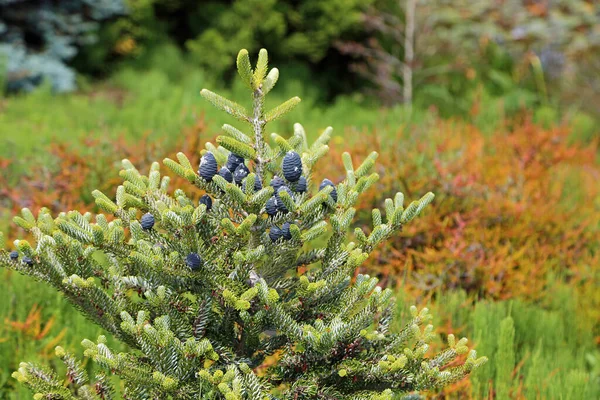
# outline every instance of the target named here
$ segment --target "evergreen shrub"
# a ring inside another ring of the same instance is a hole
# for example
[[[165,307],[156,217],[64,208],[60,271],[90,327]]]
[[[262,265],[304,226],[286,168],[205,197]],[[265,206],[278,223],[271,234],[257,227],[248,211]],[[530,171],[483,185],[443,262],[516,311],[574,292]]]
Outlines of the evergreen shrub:
[[[63,212],[54,219],[45,208],[36,217],[26,208],[14,222],[34,235],[35,245],[26,240],[15,240],[18,258],[0,250],[0,265],[33,277],[57,289],[91,320],[129,346],[129,351],[117,353],[109,348],[105,336],[83,340],[84,355],[99,364],[107,372],[90,379],[82,363],[60,346],[55,353],[67,366],[66,380],[45,367],[26,362],[12,375],[35,391],[35,399],[98,399],[115,397],[108,373],[120,377],[126,399],[384,399],[421,390],[435,390],[461,379],[486,361],[467,348],[466,341],[448,334],[448,348],[430,355],[428,343],[435,337],[428,310],[411,308],[411,318],[397,334],[390,331],[395,309],[392,290],[379,287],[375,278],[353,273],[379,244],[396,234],[434,199],[431,192],[405,206],[402,192],[385,201],[385,215],[378,208],[372,211],[373,228],[369,233],[355,229],[356,241],[347,241],[347,232],[355,214],[357,198],[377,181],[378,175],[372,172],[378,154],[373,152],[356,168],[349,153],[342,155],[347,176],[339,184],[332,181],[314,182],[312,171],[315,163],[326,155],[332,130],[328,127],[310,147],[302,126],[298,124],[289,140],[272,133],[270,145],[265,139],[265,126],[300,103],[297,96],[266,112],[263,100],[278,80],[278,69],[268,69],[267,53],[263,48],[253,69],[247,51],[240,51],[237,61],[239,74],[252,94],[252,111],[204,88],[202,96],[247,126],[242,130],[226,123],[216,145],[207,142],[197,169],[182,152],[163,162],[171,171],[212,198],[199,204],[188,197],[186,184],[170,191],[170,178],[160,174],[158,162],[151,165],[148,175],[142,175],[129,160],[123,160],[122,185],[118,187],[115,200],[98,191],[93,192],[97,204],[106,214]],[[231,183],[217,172],[224,166],[235,171]],[[277,208],[270,216],[265,211],[270,201]]]

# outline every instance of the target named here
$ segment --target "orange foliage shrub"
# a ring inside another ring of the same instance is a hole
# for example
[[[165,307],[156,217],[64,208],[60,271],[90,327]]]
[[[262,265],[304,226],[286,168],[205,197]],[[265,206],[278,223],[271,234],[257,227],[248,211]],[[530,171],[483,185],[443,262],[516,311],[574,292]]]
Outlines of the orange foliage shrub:
[[[600,166],[596,160],[599,151],[597,142],[587,145],[569,144],[569,131],[564,125],[547,130],[526,121],[507,132],[501,131],[487,136],[472,126],[448,121],[438,121],[432,126],[410,132],[400,130],[395,137],[383,137],[374,133],[367,138],[371,141],[369,146],[356,145],[350,150],[357,160],[366,156],[364,148],[376,146],[379,152],[380,182],[360,204],[365,228],[370,225],[370,208],[382,206],[382,194],[391,197],[398,190],[403,190],[409,201],[430,190],[436,193],[436,199],[428,212],[367,262],[367,267],[410,289],[424,290],[461,287],[478,294],[501,299],[517,296],[534,299],[540,298],[548,283],[549,274],[561,277],[592,292],[599,275],[600,257],[597,240],[600,230]],[[343,170],[340,163],[320,172],[324,176],[341,174]],[[332,146],[338,153],[349,149]]]
[[[20,177],[18,185],[10,184],[11,173],[0,175],[0,216],[14,216],[24,207],[30,208],[35,214],[43,206],[56,213],[67,210],[77,209],[82,212],[97,211],[92,193],[95,188],[105,193],[114,195],[118,184],[122,181],[118,174],[121,167],[120,159],[127,158],[141,170],[147,170],[152,162],[168,157],[175,157],[175,152],[184,151],[193,163],[199,163],[199,150],[201,143],[208,138],[200,139],[207,128],[202,117],[193,126],[186,128],[174,145],[172,150],[165,147],[164,142],[150,140],[147,136],[132,143],[125,140],[109,141],[92,138],[85,139],[79,149],[72,144],[58,143],[52,145],[48,151],[57,163],[49,167],[45,165],[36,165],[25,177]],[[6,235],[9,240],[24,236],[22,232],[17,232],[18,227],[11,225]],[[9,159],[0,159],[0,168],[9,171],[14,161]],[[177,175],[171,175],[171,180],[176,187],[185,185]]]
[[[36,304],[34,304],[24,322],[18,321],[12,321],[8,319],[4,319],[4,324],[13,331],[18,332],[28,341],[42,341],[51,338],[39,354],[44,358],[49,359],[53,357],[55,348],[65,336],[67,328],[63,328],[55,337],[48,336],[55,321],[55,316],[50,317],[47,321],[43,322],[41,308]],[[0,337],[0,343],[9,339]]]
[[[597,240],[600,229],[600,166],[597,162],[598,144],[569,144],[569,131],[564,125],[546,130],[526,120],[488,136],[469,124],[438,120],[421,128],[401,129],[394,135],[381,135],[376,132],[362,132],[360,140],[353,144],[351,136],[333,138],[332,159],[339,162],[322,164],[316,172],[315,183],[326,177],[336,182],[344,178],[341,152],[350,151],[358,164],[373,148],[380,153],[378,164],[381,181],[362,198],[358,213],[359,224],[369,229],[372,207],[383,207],[382,199],[402,190],[410,201],[431,190],[437,195],[431,209],[413,223],[398,237],[372,255],[365,268],[417,294],[437,288],[464,288],[474,294],[501,299],[519,296],[537,300],[545,289],[551,273],[593,292],[600,262]],[[201,118],[195,125],[187,129],[170,151],[163,144],[144,140],[131,144],[124,141],[104,142],[88,139],[84,146],[94,149],[94,158],[67,145],[54,145],[50,150],[58,162],[57,168],[38,167],[15,187],[6,183],[6,174],[0,177],[1,211],[15,215],[21,207],[29,207],[35,213],[40,207],[48,207],[55,212],[70,209],[96,211],[90,192],[97,188],[106,193],[114,192],[118,181],[119,158],[127,158],[143,170],[153,161],[183,150],[194,165],[198,163],[200,144],[206,140],[204,123]],[[0,168],[9,168],[11,160],[0,160]],[[174,186],[191,187],[183,182],[174,182]],[[10,231],[9,238],[16,236],[16,232]],[[361,144],[366,138],[370,146]],[[200,191],[189,195],[199,197]],[[593,302],[600,303],[597,294]]]

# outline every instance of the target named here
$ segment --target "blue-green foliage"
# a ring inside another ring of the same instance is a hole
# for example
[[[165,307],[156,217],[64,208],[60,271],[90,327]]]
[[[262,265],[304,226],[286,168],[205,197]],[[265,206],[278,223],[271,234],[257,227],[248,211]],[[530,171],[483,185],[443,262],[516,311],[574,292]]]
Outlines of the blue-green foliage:
[[[93,42],[99,21],[126,11],[122,0],[72,0],[56,2],[47,2],[20,0],[0,0],[0,54],[6,59],[1,65],[6,69],[0,73],[4,78],[7,91],[30,91],[45,79],[50,81],[55,92],[62,92],[74,90],[76,86],[75,73],[67,64],[77,53],[80,46]]]

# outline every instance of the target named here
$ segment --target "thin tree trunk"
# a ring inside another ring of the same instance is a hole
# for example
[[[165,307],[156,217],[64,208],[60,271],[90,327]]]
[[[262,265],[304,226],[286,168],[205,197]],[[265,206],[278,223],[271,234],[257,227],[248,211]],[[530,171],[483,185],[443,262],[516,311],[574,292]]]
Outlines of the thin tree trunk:
[[[415,12],[417,0],[406,0],[405,17],[406,15],[405,28],[404,55],[403,82],[403,100],[405,105],[409,110],[412,109],[413,93],[413,74],[414,52],[415,15]]]

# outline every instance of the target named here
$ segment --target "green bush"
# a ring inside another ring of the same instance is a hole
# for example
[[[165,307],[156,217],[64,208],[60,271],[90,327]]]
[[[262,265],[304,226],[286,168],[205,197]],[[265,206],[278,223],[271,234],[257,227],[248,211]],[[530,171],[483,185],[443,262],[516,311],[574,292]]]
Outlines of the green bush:
[[[229,80],[233,71],[231,67],[240,45],[255,53],[261,46],[270,48],[273,61],[281,65],[301,63],[317,70],[322,76],[317,78],[326,90],[348,88],[339,82],[340,74],[349,77],[344,61],[331,45],[336,40],[358,36],[362,30],[360,22],[360,11],[373,1],[343,0],[322,1],[314,0],[299,2],[288,0],[239,0],[235,1],[209,0],[201,3],[191,0],[147,0],[141,1],[127,0],[128,14],[104,25],[99,34],[99,44],[85,48],[75,62],[80,71],[96,74],[105,74],[118,65],[123,63],[143,68],[154,67],[152,55],[166,44],[174,45],[181,49],[196,68],[203,67],[214,78]]]

